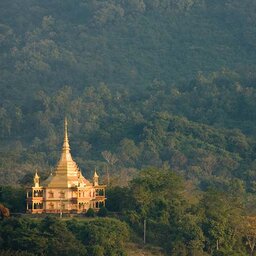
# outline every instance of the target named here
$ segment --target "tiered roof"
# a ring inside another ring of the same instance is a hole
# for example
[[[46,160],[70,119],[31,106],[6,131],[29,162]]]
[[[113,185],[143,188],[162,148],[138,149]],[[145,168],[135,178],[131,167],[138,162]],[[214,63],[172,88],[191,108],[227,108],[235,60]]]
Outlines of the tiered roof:
[[[44,183],[45,188],[46,187],[63,188],[80,186],[83,187],[86,185],[92,185],[89,181],[84,178],[78,166],[74,160],[73,160],[71,155],[69,142],[68,135],[67,120],[65,117],[64,130],[64,142],[63,144],[61,156],[59,161],[52,175],[51,174],[48,178]]]

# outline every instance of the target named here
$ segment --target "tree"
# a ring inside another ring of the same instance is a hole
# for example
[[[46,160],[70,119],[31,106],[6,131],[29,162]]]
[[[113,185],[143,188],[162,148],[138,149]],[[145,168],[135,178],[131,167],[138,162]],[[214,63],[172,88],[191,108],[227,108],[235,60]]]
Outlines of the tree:
[[[47,253],[47,244],[48,240],[47,237],[43,236],[38,226],[34,222],[33,220],[25,218],[12,218],[14,217],[3,220],[0,224],[0,232],[1,248],[5,250],[20,251],[24,252],[35,253],[39,255]]]
[[[25,252],[32,253],[36,255],[73,255],[86,256],[86,251],[84,247],[66,227],[65,223],[54,218],[50,217],[46,217],[46,218],[38,222],[30,218],[10,218],[6,219],[0,223],[0,234],[1,248],[5,250],[20,251]]]
[[[85,256],[86,254],[86,250],[82,243],[76,239],[74,234],[73,234],[69,231],[64,223],[58,219],[50,217],[45,217],[47,218],[43,219],[40,225],[40,231],[42,232],[42,236],[47,238],[47,254],[55,256],[60,255],[66,256],[71,255],[75,256],[76,255]]]
[[[250,252],[250,256],[253,256],[254,254],[256,242],[256,216],[245,216],[243,220],[242,225],[240,225],[241,233],[246,239],[246,244],[249,248]]]
[[[133,206],[127,214],[132,227],[141,237],[143,232],[143,223],[146,218],[147,222],[147,240],[148,242],[157,244],[165,248],[165,250],[173,255],[182,255],[183,248],[188,253],[200,253],[203,251],[204,239],[204,235],[201,229],[200,224],[201,219],[197,217],[190,211],[189,204],[185,197],[185,191],[184,182],[182,178],[170,170],[165,170],[150,168],[142,171],[131,182],[130,189],[134,202]]]
[[[119,155],[118,153],[119,158],[125,166],[134,166],[134,164],[136,161],[139,155],[139,149],[135,144],[133,140],[130,140],[126,138],[120,142]]]
[[[101,207],[97,214],[99,217],[107,217],[108,213],[108,211],[106,207]]]
[[[114,212],[125,212],[123,211],[134,209],[135,204],[131,189],[127,187],[110,187],[112,188],[107,188],[107,190],[106,192],[108,200],[106,200],[106,206],[109,211]]]
[[[106,169],[107,177],[107,183],[108,187],[110,185],[110,181],[109,166],[113,168],[113,166],[118,160],[118,159],[115,154],[110,153],[112,152],[107,151],[103,151],[102,154],[103,158],[107,161]]]
[[[207,251],[211,254],[218,253],[216,252],[221,251],[230,254],[236,252],[241,249],[241,254],[243,249],[243,248],[238,249],[236,244],[239,244],[240,235],[239,237],[239,225],[242,220],[242,208],[241,201],[236,200],[236,196],[212,189],[209,189],[204,195],[199,205],[203,212],[202,227],[206,240],[205,242]]]
[[[67,225],[68,229],[72,231],[76,236],[76,238],[82,242],[85,246],[88,251],[88,254],[93,256],[104,255],[124,255],[124,247],[125,243],[129,240],[130,234],[127,224],[116,219],[104,218],[98,218],[85,222],[75,221],[73,220],[68,222]]]
[[[91,208],[89,208],[86,213],[86,215],[85,213],[86,217],[94,217],[95,215],[95,213],[93,209]]]
[[[140,172],[139,175],[132,180],[130,185],[132,194],[135,200],[135,207],[144,215],[150,215],[151,209],[158,206],[156,205],[162,202],[163,204],[167,203],[174,206],[176,200],[180,201],[181,205],[183,201],[181,192],[184,190],[184,185],[181,177],[176,174],[170,170],[160,170],[153,168],[149,169],[146,169]],[[165,208],[162,209],[165,210]]]
[[[25,212],[25,207],[26,203],[25,198],[26,194],[25,193],[25,189],[20,187],[4,186],[0,186],[0,203],[2,203],[6,205],[10,210],[11,212],[15,213],[19,212],[17,213]]]

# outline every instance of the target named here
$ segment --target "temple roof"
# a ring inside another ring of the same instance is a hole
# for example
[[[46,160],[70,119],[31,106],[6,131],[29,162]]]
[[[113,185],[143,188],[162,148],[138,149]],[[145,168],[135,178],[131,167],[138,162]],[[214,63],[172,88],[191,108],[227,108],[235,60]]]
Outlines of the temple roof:
[[[90,185],[90,182],[84,178],[79,169],[75,161],[73,160],[71,155],[69,142],[68,135],[67,119],[65,117],[64,130],[64,139],[61,156],[59,161],[52,175],[50,175],[43,185],[46,187],[59,187],[63,188],[68,187],[74,187],[79,185],[81,186],[86,185]]]

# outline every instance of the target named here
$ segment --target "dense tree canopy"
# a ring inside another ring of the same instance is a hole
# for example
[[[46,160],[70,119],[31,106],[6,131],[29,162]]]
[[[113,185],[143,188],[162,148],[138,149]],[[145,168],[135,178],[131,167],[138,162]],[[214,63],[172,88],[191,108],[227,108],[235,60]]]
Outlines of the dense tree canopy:
[[[224,186],[218,187],[214,184],[210,184],[203,192],[198,190],[171,170],[165,169],[151,169],[143,170],[132,180],[128,188],[112,188],[108,194],[110,195],[107,201],[107,206],[111,212],[118,210],[136,233],[142,238],[144,229],[145,221],[147,227],[146,238],[148,243],[160,246],[165,249],[167,255],[229,255],[247,255],[246,238],[252,243],[255,236],[248,237],[244,234],[252,234],[253,227],[248,227],[248,221],[243,224],[245,216],[249,213],[246,206],[246,198],[244,189],[240,185],[238,181],[233,181],[225,190]],[[126,195],[124,202],[122,199],[118,200],[119,195]],[[130,205],[125,203],[130,201]]]
[[[252,226],[245,214],[255,214],[256,173],[255,151],[256,131],[256,92],[255,11],[256,5],[254,0],[128,0],[93,1],[79,0],[36,1],[32,0],[1,0],[0,6],[0,201],[13,212],[25,211],[25,186],[31,186],[34,170],[38,169],[42,181],[48,176],[58,160],[60,153],[64,115],[68,117],[70,142],[73,156],[87,178],[91,178],[96,166],[101,178],[108,186],[107,208],[129,224],[135,237],[142,236],[144,219],[148,226],[148,242],[162,246],[167,254],[178,255],[243,255],[254,250]],[[126,225],[110,219],[100,219],[85,223],[72,221],[65,223],[47,218],[39,222],[13,218],[0,223],[0,246],[4,249],[3,254],[32,255],[31,245],[38,249],[38,254],[101,255],[124,255],[123,245],[130,235]],[[119,238],[110,226],[122,232]],[[116,243],[104,243],[106,238]]]
[[[88,177],[96,164],[109,182],[125,185],[136,169],[148,166],[169,166],[197,179],[214,175],[226,178],[237,177],[246,182],[251,193],[255,190],[254,160],[255,122],[255,50],[253,33],[255,22],[254,2],[250,0],[241,1],[175,0],[92,1],[74,0],[38,2],[31,0],[21,2],[13,0],[0,3],[0,136],[1,140],[0,169],[0,184],[28,184],[35,169],[39,168],[42,178],[46,177],[58,159],[61,141],[60,133],[64,116],[69,116],[71,144],[75,158]],[[108,164],[102,156],[103,151],[109,151],[117,160],[114,165]],[[112,177],[115,172],[121,177],[119,181]]]
[[[76,221],[74,220],[65,222],[52,217],[45,217],[47,218],[34,220],[29,218],[12,218],[4,220],[0,224],[0,241],[1,251],[5,250],[7,254],[10,250],[15,252],[19,255],[66,255],[97,256],[124,255],[124,244],[129,238],[129,231],[126,224],[114,219],[101,219]],[[17,252],[25,252],[20,254]]]

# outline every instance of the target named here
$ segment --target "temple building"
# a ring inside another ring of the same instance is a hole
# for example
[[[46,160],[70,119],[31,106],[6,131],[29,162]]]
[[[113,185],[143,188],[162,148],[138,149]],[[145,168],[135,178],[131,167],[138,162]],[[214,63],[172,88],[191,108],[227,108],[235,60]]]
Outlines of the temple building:
[[[71,156],[67,128],[67,121],[65,118],[64,141],[60,159],[54,171],[45,181],[40,184],[40,178],[36,171],[34,178],[34,187],[27,189],[27,212],[32,214],[37,213],[81,213],[86,212],[90,207],[96,211],[100,209],[100,207],[105,206],[105,191],[106,185],[99,185],[99,177],[97,174],[96,170],[94,171],[93,182],[91,182],[84,178],[81,171]]]

